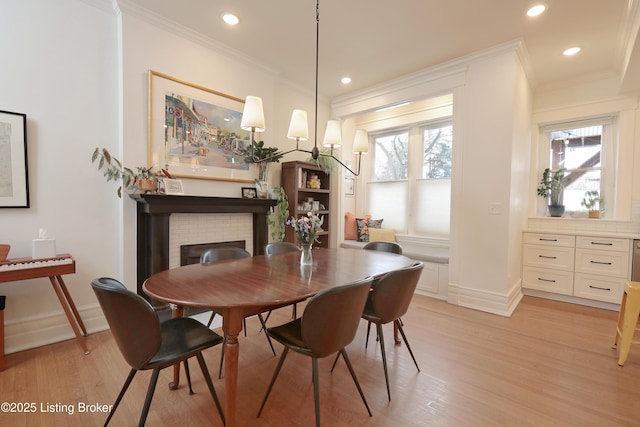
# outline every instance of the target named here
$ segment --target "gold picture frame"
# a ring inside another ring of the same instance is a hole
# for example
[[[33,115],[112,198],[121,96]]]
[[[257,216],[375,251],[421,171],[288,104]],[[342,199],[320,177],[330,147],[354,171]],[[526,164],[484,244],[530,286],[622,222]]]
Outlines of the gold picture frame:
[[[254,182],[256,174],[254,166],[244,160],[244,151],[250,144],[250,132],[242,130],[240,126],[244,104],[244,100],[149,69],[148,140],[148,165],[167,169],[175,177],[242,182]]]

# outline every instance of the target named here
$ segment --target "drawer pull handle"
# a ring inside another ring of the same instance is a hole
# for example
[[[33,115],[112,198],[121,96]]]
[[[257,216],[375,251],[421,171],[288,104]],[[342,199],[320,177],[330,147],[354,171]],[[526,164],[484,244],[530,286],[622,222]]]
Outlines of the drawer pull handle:
[[[594,245],[613,246],[613,243],[597,242],[592,241],[591,244]]]
[[[541,238],[540,237],[539,241],[557,242],[559,240],[555,239]]]
[[[603,262],[595,261],[591,260],[590,263],[596,264],[607,265],[612,265],[612,263],[610,262]]]
[[[549,256],[539,255],[539,258],[553,259],[557,259],[557,257],[553,256]]]
[[[603,290],[607,291],[611,291],[611,288],[598,287],[598,286],[589,285],[589,288]]]
[[[541,281],[555,283],[556,281],[557,280],[553,280],[541,278],[539,276],[538,280]]]

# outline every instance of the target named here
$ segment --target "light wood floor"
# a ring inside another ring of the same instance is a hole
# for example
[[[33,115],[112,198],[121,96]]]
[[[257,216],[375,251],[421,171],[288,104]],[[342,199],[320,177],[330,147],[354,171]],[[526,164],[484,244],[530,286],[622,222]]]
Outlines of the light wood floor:
[[[366,353],[364,347],[366,323],[362,322],[355,341],[347,349],[374,416],[368,416],[343,362],[330,374],[332,356],[320,362],[321,409],[323,426],[346,426],[640,426],[640,345],[633,347],[624,368],[617,366],[617,352],[611,348],[617,316],[615,312],[529,297],[525,297],[510,319],[451,305],[439,300],[416,296],[408,314],[403,318],[407,334],[422,370],[417,372],[404,345],[393,346],[391,326],[385,327],[392,396],[392,402],[387,401],[379,349],[372,340]],[[108,331],[89,335],[90,355],[84,356],[74,340],[6,356],[6,370],[0,373],[0,402],[36,403],[37,413],[0,413],[0,426],[98,426],[104,423],[107,413],[78,413],[79,403],[109,405],[114,401],[129,370]],[[310,359],[296,354],[288,357],[261,418],[255,417],[278,359],[272,356],[263,335],[259,335],[257,320],[248,319],[249,336],[240,340],[240,424],[248,426],[312,426],[314,414]],[[171,369],[162,372],[147,421],[147,426],[217,426],[221,424],[195,359],[191,364],[195,395],[189,396],[184,383],[176,392],[167,389]],[[112,421],[112,426],[133,426],[137,424],[150,374],[138,374]],[[205,354],[216,388],[224,400],[224,383],[216,377],[221,348],[216,347]],[[270,324],[286,322],[290,309],[282,309],[273,315]]]

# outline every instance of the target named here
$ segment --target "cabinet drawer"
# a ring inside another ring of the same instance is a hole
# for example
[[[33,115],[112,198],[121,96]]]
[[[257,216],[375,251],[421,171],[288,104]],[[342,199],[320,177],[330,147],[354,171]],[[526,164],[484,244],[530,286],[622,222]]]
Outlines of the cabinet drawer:
[[[574,267],[574,251],[573,247],[556,247],[537,245],[530,245],[528,244],[524,246],[523,257],[523,262],[525,266],[544,267],[572,271]]]
[[[608,251],[612,251],[629,252],[630,248],[630,240],[628,239],[601,237],[577,236],[576,239],[576,247],[579,248]]]
[[[584,298],[617,304],[621,304],[622,295],[626,279],[619,279],[587,274],[575,273],[574,296]]]
[[[526,244],[547,245],[551,246],[568,247],[575,247],[575,236],[569,235],[548,234],[544,233],[524,233],[524,243]]]
[[[609,276],[619,278],[629,278],[629,252],[601,251],[577,248],[576,251],[576,258],[575,267],[576,273],[584,273]]]
[[[572,295],[573,291],[573,273],[570,271],[555,270],[543,268],[529,267],[525,267],[523,270],[523,287],[533,289],[567,295]]]

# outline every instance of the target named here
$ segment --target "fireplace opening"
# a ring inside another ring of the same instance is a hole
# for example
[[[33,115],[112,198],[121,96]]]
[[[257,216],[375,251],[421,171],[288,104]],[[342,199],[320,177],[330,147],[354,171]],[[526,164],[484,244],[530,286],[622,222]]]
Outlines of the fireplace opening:
[[[198,263],[202,254],[207,250],[212,248],[230,246],[246,250],[246,240],[238,240],[240,241],[217,242],[198,244],[180,245],[180,266],[188,265]]]

